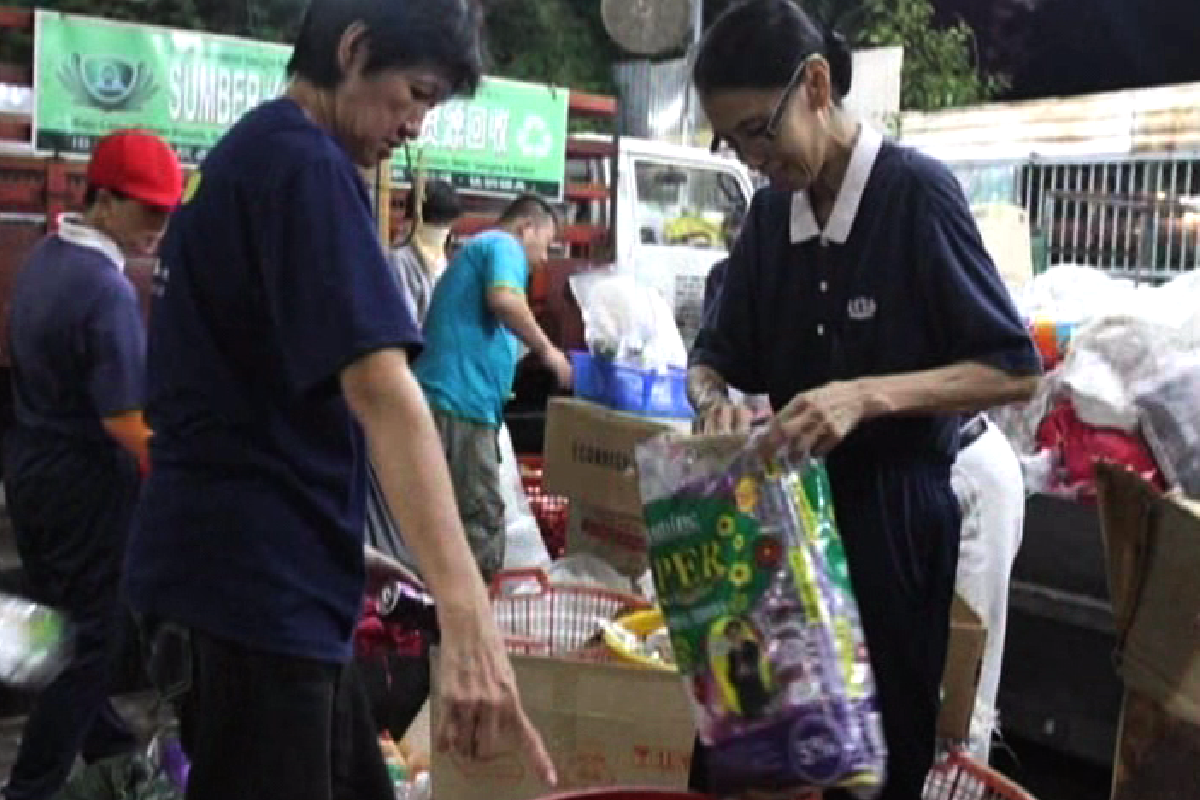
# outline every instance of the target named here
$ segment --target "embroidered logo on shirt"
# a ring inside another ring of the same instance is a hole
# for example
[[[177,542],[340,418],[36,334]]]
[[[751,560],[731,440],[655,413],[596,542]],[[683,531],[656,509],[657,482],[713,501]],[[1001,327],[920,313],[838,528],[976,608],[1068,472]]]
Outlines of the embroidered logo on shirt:
[[[874,299],[866,297],[858,297],[851,300],[848,305],[848,314],[851,319],[857,321],[868,321],[874,318],[877,312],[877,305]]]

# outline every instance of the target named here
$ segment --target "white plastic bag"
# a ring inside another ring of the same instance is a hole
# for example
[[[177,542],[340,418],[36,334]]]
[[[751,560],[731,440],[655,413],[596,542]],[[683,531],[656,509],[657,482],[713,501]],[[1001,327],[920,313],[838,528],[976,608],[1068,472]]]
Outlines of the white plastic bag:
[[[552,585],[577,586],[585,586],[618,592],[628,592],[631,584],[603,559],[587,554],[578,554],[561,558],[546,570],[547,577]]]
[[[1014,296],[1018,309],[1027,320],[1042,317],[1061,323],[1080,324],[1111,313],[1120,313],[1127,308],[1136,287],[1129,280],[1117,279],[1096,268],[1076,265],[1058,265],[1037,276],[1023,288],[1015,292]]]
[[[588,348],[593,354],[610,358],[625,365],[659,371],[687,366],[687,352],[670,307],[656,291],[639,285],[632,277],[605,271],[576,274],[569,281],[581,309]]]
[[[1190,498],[1200,498],[1200,357],[1193,355],[1179,357],[1165,370],[1155,377],[1140,384],[1137,389],[1136,402],[1146,440],[1167,481],[1180,489]]]
[[[1134,401],[1134,386],[1161,373],[1164,365],[1188,347],[1186,335],[1178,328],[1166,326],[1137,316],[1126,315],[1104,317],[1084,326],[1076,335],[1062,369],[1062,383],[1081,421],[1096,427],[1118,429],[1131,434],[1137,430],[1138,414]]]
[[[503,425],[498,436],[501,454],[500,472],[502,495],[504,501],[506,541],[504,564],[504,570],[515,570],[544,567],[550,563],[551,559],[536,519],[533,514],[521,480],[519,468],[508,427]]]

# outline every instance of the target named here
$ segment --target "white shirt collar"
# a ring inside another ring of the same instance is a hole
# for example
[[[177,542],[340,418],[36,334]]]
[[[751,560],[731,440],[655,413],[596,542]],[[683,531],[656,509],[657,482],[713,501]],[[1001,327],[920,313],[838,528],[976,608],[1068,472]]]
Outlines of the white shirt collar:
[[[848,238],[857,215],[868,180],[883,144],[883,135],[863,123],[847,171],[825,230],[821,230],[811,205],[808,191],[794,192],[792,200],[790,232],[792,243],[800,243],[818,237],[843,245]]]
[[[110,237],[98,230],[85,224],[81,215],[72,213],[66,213],[59,216],[57,236],[65,242],[97,251],[109,258],[120,270],[124,271],[126,263],[125,256],[115,241]]]

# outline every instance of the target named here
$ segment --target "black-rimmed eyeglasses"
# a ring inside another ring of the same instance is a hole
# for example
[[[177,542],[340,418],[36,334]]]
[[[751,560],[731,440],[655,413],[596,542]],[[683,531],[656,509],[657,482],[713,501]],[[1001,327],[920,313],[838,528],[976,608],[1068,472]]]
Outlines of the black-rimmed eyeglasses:
[[[778,136],[786,110],[795,91],[800,84],[809,65],[820,53],[812,53],[801,60],[795,69],[767,120],[764,126],[760,129],[747,133],[745,138],[752,140],[760,140],[766,142],[773,142]],[[717,135],[713,140],[710,148],[712,153],[716,154],[724,140],[721,136]],[[730,142],[735,150],[741,150],[736,143]]]

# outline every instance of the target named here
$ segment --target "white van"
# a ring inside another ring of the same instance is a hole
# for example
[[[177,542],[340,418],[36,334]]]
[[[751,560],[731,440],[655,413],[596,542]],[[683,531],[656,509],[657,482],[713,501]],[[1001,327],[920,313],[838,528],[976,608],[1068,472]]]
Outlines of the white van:
[[[731,221],[741,222],[754,190],[749,171],[738,162],[702,149],[642,139],[620,138],[617,161],[616,269],[633,274],[641,284],[658,289],[673,307],[684,339],[690,345],[701,323],[704,282],[712,266],[727,255],[726,232]],[[568,163],[567,181],[612,187],[612,160],[599,155],[592,158],[572,158]],[[603,226],[612,224],[606,217],[608,203],[596,200],[573,201],[570,211],[572,222]],[[596,142],[599,148],[612,140],[604,135],[583,135],[572,139]]]

